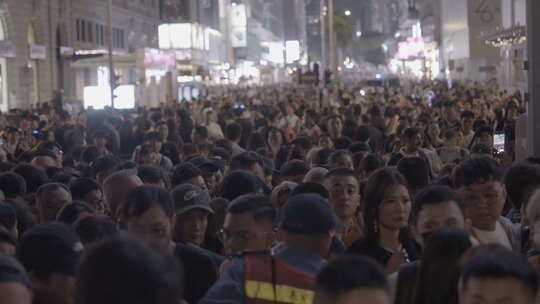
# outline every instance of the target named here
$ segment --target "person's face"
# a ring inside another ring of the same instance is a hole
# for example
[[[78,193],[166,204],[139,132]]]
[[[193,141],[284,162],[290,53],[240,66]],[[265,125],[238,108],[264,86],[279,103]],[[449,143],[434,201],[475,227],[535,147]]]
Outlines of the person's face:
[[[432,137],[434,139],[439,137],[440,133],[440,129],[438,125],[439,124],[431,124],[429,128],[429,133],[431,138]]]
[[[408,226],[409,217],[411,208],[411,201],[410,196],[406,187],[402,185],[396,185],[387,190],[379,206],[378,215],[379,225],[389,230],[397,230],[405,228]]]
[[[96,145],[99,147],[106,147],[107,145],[107,139],[104,137],[100,137],[96,138]]]
[[[169,133],[168,125],[162,124],[160,126],[159,124],[158,130],[157,130],[159,134],[162,141],[166,141],[168,137]]]
[[[213,193],[214,189],[215,190],[217,182],[216,179],[216,172],[213,172],[213,170],[206,168],[201,168],[202,174],[206,187],[210,193]]]
[[[56,217],[57,211],[66,205],[71,203],[71,193],[62,188],[51,191],[47,191],[42,193],[37,199],[37,204],[41,222],[54,221]]]
[[[474,122],[474,118],[470,117],[464,117],[462,120],[463,128],[466,130],[472,130]]]
[[[158,159],[158,155],[157,153],[152,151],[146,155],[142,156],[140,160],[141,164],[146,165],[152,165],[156,164]]]
[[[502,184],[496,181],[488,181],[484,183],[477,183],[460,188],[459,190],[462,194],[465,200],[466,210],[465,208],[467,218],[471,219],[473,226],[479,230],[490,231],[494,231],[496,226],[497,221],[501,215],[506,197],[506,191]]]
[[[331,148],[333,147],[333,143],[329,136],[322,136],[319,141],[319,146],[322,148]]]
[[[7,304],[32,304],[32,293],[30,289],[22,284],[18,283],[6,282],[2,282],[0,285],[0,294],[2,294],[2,303]]]
[[[465,229],[465,220],[464,215],[455,201],[446,201],[440,203],[432,204],[423,206],[417,217],[416,223],[413,228],[413,231],[419,244],[423,247],[426,241],[425,238],[443,228],[448,227],[455,227],[461,229]]]
[[[172,239],[172,233],[175,221],[175,217],[169,217],[158,203],[154,203],[145,213],[138,217],[133,216],[126,219],[126,227],[128,231],[139,237],[146,242],[158,244],[164,248],[168,247]]]
[[[252,212],[236,213],[227,213],[225,217],[223,229],[223,239],[225,254],[227,255],[231,255],[248,250],[262,250],[270,248],[275,238],[275,234],[273,233],[271,220],[256,220]]]
[[[255,163],[249,170],[249,172],[258,177],[263,181],[265,180],[265,175],[263,167],[258,163]]]
[[[6,255],[15,256],[16,252],[16,249],[14,245],[10,243],[4,242],[0,242],[0,254]]]
[[[160,141],[156,140],[152,140],[144,142],[152,147],[152,151],[156,153],[159,153],[161,149],[162,145],[162,143]]]
[[[462,132],[457,132],[455,138],[455,143],[453,144],[461,146],[462,145],[464,141],[464,137]]]
[[[100,190],[95,190],[88,192],[85,197],[85,202],[94,207],[99,214],[103,214],[105,211],[103,192]]]
[[[501,304],[505,303],[520,304],[530,304],[534,302],[528,295],[526,288],[523,284],[517,280],[512,278],[486,279],[473,277],[469,279],[466,285],[461,287],[459,293],[459,304]]]
[[[7,139],[10,144],[14,144],[19,142],[21,137],[21,134],[18,132],[11,132],[7,134]]]
[[[342,132],[343,126],[341,121],[342,120],[337,118],[333,118],[329,120],[328,125],[329,132],[335,136],[340,136]]]
[[[444,114],[446,118],[447,121],[451,121],[451,122],[456,120],[456,112],[454,108],[450,107],[445,107],[444,110]]]
[[[187,184],[189,184],[197,186],[204,190],[208,191],[208,189],[206,185],[206,183],[203,177],[202,176],[198,176],[196,177],[195,177],[186,181]]]
[[[354,167],[352,159],[349,155],[340,155],[336,160],[334,166],[336,168],[346,168],[354,170]]]
[[[355,304],[359,303],[358,299],[362,299],[362,303],[379,304],[390,304],[391,302],[388,292],[381,288],[368,287],[370,288],[358,288],[341,293],[337,297],[323,292],[317,292],[314,299],[314,304]]]
[[[280,132],[276,130],[271,130],[268,135],[269,143],[276,145],[281,145],[283,141],[282,136]]]
[[[491,148],[493,145],[493,137],[491,133],[487,132],[484,132],[479,135],[478,140],[479,142],[484,143],[490,146]]]
[[[349,176],[332,176],[329,178],[325,179],[324,184],[330,194],[330,200],[335,213],[343,221],[352,218],[355,214],[359,206],[360,201],[359,188],[359,184],[355,177]]]
[[[201,209],[193,209],[177,216],[176,229],[176,238],[183,242],[187,243],[191,243],[200,246],[204,241],[207,228],[208,224],[208,218],[209,212],[205,210]]]
[[[419,133],[409,138],[405,137],[405,147],[410,151],[417,151],[420,146],[422,142],[422,139]]]

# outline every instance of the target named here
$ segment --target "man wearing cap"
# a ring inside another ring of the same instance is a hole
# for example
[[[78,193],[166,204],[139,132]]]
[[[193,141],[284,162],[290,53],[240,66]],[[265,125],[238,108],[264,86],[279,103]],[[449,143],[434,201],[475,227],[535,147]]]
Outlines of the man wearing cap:
[[[206,186],[208,190],[211,195],[215,192],[217,183],[219,182],[217,179],[217,174],[220,169],[218,162],[213,160],[208,159],[203,156],[196,156],[188,161],[196,167],[200,169],[203,178],[205,182]]]
[[[284,244],[274,251],[246,252],[240,257],[234,257],[219,279],[200,302],[202,304],[221,303],[294,303],[309,304],[313,302],[314,292],[315,276],[326,263],[325,259],[329,252],[332,238],[339,221],[326,200],[316,194],[301,194],[290,199],[282,209],[279,233]]]
[[[35,226],[23,236],[18,249],[18,258],[26,269],[30,278],[34,294],[33,304],[51,303],[58,304],[74,304],[75,278],[76,269],[83,250],[83,246],[77,234],[67,225],[55,222],[49,222]]]

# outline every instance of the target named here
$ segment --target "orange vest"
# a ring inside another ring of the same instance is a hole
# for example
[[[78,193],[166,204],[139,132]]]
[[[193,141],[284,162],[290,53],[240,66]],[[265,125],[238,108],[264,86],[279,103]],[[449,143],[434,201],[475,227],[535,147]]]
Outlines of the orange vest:
[[[293,268],[280,259],[269,254],[259,253],[250,253],[244,255],[245,267],[244,292],[245,292],[245,304],[313,304],[315,284],[315,275],[303,272]]]

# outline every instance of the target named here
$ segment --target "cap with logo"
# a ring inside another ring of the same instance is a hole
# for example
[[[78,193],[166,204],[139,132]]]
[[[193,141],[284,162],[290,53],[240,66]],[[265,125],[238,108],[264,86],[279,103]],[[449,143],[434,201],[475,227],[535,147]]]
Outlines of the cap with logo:
[[[76,232],[66,225],[58,222],[49,222],[34,226],[33,228],[24,234],[21,240],[17,251],[19,259],[28,272],[34,271],[38,273],[46,274],[57,273],[68,275],[74,275],[83,250],[83,246]]]
[[[339,218],[336,216],[327,200],[316,194],[301,194],[290,198],[281,210],[281,228],[286,231],[292,233],[312,235],[323,234],[336,229],[340,224]]]
[[[190,184],[181,184],[172,190],[171,194],[175,202],[176,214],[183,214],[194,209],[201,209],[213,214],[214,212],[210,205],[210,198],[207,192],[201,188],[197,186]]]

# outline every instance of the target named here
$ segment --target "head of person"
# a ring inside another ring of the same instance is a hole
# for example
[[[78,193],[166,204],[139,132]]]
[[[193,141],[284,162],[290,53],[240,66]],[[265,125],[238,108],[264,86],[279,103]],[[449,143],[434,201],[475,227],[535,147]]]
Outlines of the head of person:
[[[56,154],[53,152],[49,150],[39,150],[35,152],[34,151],[33,156],[31,162],[32,165],[40,167],[45,169],[50,168],[57,168],[61,167],[61,163],[58,159]]]
[[[447,227],[453,227],[461,229],[468,228],[466,223],[464,202],[462,196],[456,191],[447,186],[437,185],[428,187],[420,192],[415,199],[412,208],[411,214],[412,232],[418,244],[423,247],[428,239],[436,232],[441,229]]]
[[[219,160],[208,159],[203,156],[196,156],[188,161],[199,169],[204,180],[207,188],[210,193],[213,193],[216,189],[218,181],[220,170]]]
[[[17,256],[27,271],[32,283],[32,286],[36,296],[43,297],[38,301],[49,303],[74,303],[75,275],[80,258],[82,255],[83,246],[77,234],[68,226],[64,224],[56,222],[47,222],[49,223],[38,224],[24,234],[17,249]]]
[[[337,115],[330,116],[327,122],[327,128],[329,135],[333,138],[337,138],[341,136],[342,135],[343,127],[343,122],[341,118]]]
[[[330,155],[330,156],[328,160],[328,164],[330,168],[347,168],[353,170],[354,170],[354,166],[352,157],[351,153],[347,150],[339,150],[334,152]]]
[[[450,147],[454,147],[459,145],[458,131],[454,130],[447,130],[444,134],[445,145]]]
[[[167,184],[165,179],[165,175],[163,171],[160,167],[154,166],[140,166],[137,170],[137,174],[144,184],[153,185],[163,188],[167,188]]]
[[[82,201],[93,207],[97,212],[102,214],[106,211],[103,192],[101,187],[95,180],[88,178],[79,178],[70,183],[70,189],[73,201]]]
[[[38,215],[40,222],[54,221],[59,210],[72,202],[72,198],[71,193],[69,189],[66,185],[58,183],[49,183],[41,186],[36,193],[36,204],[38,212]]]
[[[432,141],[433,140],[438,139],[440,136],[441,132],[439,124],[435,122],[434,122],[430,124],[429,124],[426,130],[426,133]]]
[[[492,128],[488,126],[480,126],[476,131],[474,136],[474,140],[471,142],[471,146],[478,143],[482,143],[490,147],[493,147],[494,141],[493,137],[494,133]]]
[[[400,230],[403,234],[408,227],[411,208],[411,199],[408,191],[406,187],[406,179],[394,168],[383,168],[377,170],[370,176],[364,189],[363,204],[365,227],[365,232],[367,237],[378,241],[381,231],[391,231]]]
[[[171,180],[171,185],[173,188],[179,185],[184,184],[189,184],[197,186],[206,189],[206,184],[204,178],[202,177],[202,173],[200,169],[190,163],[185,163],[181,165],[174,168],[172,173]]]
[[[8,172],[0,174],[0,189],[4,194],[6,199],[16,198],[25,196],[27,191],[27,187],[26,182],[23,177],[16,173],[12,172]]]
[[[475,114],[471,111],[463,111],[461,115],[461,123],[464,130],[472,130],[475,118]]]
[[[91,167],[92,175],[100,185],[104,185],[103,184],[106,178],[115,172],[115,168],[118,164],[118,161],[114,157],[110,156],[103,156],[98,158],[92,163]]]
[[[160,121],[162,122],[157,123],[155,128],[159,135],[161,143],[162,142],[166,142],[168,138],[169,134],[169,129],[167,123],[164,121]]]
[[[56,217],[56,221],[72,226],[73,225],[82,218],[95,214],[95,209],[87,203],[80,201],[74,201],[73,203],[66,205],[59,210]]]
[[[137,160],[138,164],[143,165],[151,166],[153,165],[157,165],[159,161],[159,153],[155,151],[153,147],[151,145],[147,144],[143,144],[140,149],[138,153],[138,157]]]
[[[159,132],[153,131],[145,134],[144,139],[144,144],[149,146],[151,151],[155,153],[159,153],[161,149],[163,143],[160,136]]]
[[[149,303],[176,304],[181,300],[183,287],[182,279],[182,273],[176,259],[165,252],[159,251],[141,241],[124,235],[116,236],[97,245],[89,250],[82,261],[80,268],[77,274],[76,295],[77,304],[111,304],[120,303],[143,304]],[[145,292],[137,292],[137,288],[143,288]]]
[[[482,303],[491,304],[501,303],[528,304],[534,303],[539,284],[538,272],[529,264],[525,257],[519,256],[507,250],[491,245],[483,245],[476,248],[461,268],[459,283],[459,304],[466,304]]]
[[[515,209],[521,209],[523,204],[525,204],[527,200],[531,195],[533,191],[540,187],[540,167],[523,162],[512,165],[506,172],[503,180],[508,197]]]
[[[422,142],[422,138],[421,134],[418,129],[414,128],[408,128],[404,130],[402,138],[403,138],[403,145],[405,150],[409,153],[413,153],[417,151],[421,146]]]
[[[85,247],[88,247],[100,242],[107,238],[108,238],[117,233],[116,226],[112,219],[106,216],[100,215],[94,215],[83,218],[75,223],[74,228],[78,235],[80,236],[81,240]]]
[[[423,188],[429,184],[429,180],[430,170],[429,165],[423,158],[419,157],[403,157],[398,163],[397,168],[400,173],[404,176],[407,182],[407,187],[411,195],[415,194]]]
[[[42,143],[37,147],[38,152],[39,151],[46,150],[53,152],[56,157],[54,158],[60,163],[62,163],[63,157],[63,153],[62,148],[57,141],[47,141]]]
[[[26,183],[27,189],[27,194],[35,194],[39,187],[48,182],[49,179],[44,169],[40,167],[35,166],[28,164],[20,164],[12,171],[18,174],[23,177]]]
[[[222,183],[219,187],[218,196],[226,199],[230,201],[235,199],[240,196],[247,194],[262,194],[265,192],[266,186],[264,182],[258,177],[248,172],[240,170],[241,171],[235,171],[231,173],[224,178]]]
[[[471,219],[473,227],[479,230],[486,231],[495,231],[496,224],[502,213],[507,194],[502,182],[503,170],[494,160],[485,158],[467,160],[463,162],[455,168],[452,179],[455,187],[460,193],[464,197],[466,217]]]
[[[21,138],[21,132],[19,129],[15,128],[7,128],[7,133],[6,131],[7,137],[7,142],[12,145],[19,143],[19,142]]]
[[[308,182],[322,184],[324,183],[324,179],[326,175],[329,171],[328,169],[320,167],[316,167],[311,169],[310,169],[304,178],[303,182],[306,183],[310,183]]]
[[[277,216],[277,212],[266,196],[250,194],[242,196],[232,201],[227,208],[223,228],[220,232],[220,236],[224,244],[225,254],[230,255],[249,250],[260,250],[269,249],[275,240],[274,226]]]
[[[470,157],[471,159],[484,158],[492,158],[493,156],[493,152],[492,148],[488,145],[483,143],[478,143],[473,145],[470,151],[471,152]]]
[[[311,140],[307,137],[305,137],[301,136],[296,138],[291,141],[289,151],[289,155],[288,159],[293,159],[306,160],[307,158],[307,154],[312,147]]]
[[[356,138],[359,142],[366,143],[367,143],[371,136],[371,131],[369,126],[367,125],[363,125],[357,127],[355,132]]]
[[[214,212],[210,206],[210,198],[206,190],[197,186],[190,184],[183,184],[174,188],[171,193],[175,205],[176,225],[174,236],[175,241],[186,243],[190,243],[198,246],[202,245],[205,239],[206,232],[208,225],[208,217]]]
[[[319,137],[318,147],[323,148],[332,149],[334,146],[334,144],[331,138],[327,133],[323,134]]]
[[[450,122],[454,122],[459,119],[457,115],[455,103],[451,101],[447,101],[443,103],[443,115],[446,120]]]
[[[236,123],[231,123],[226,126],[225,132],[225,136],[227,140],[238,143],[241,139],[242,133],[242,127],[240,124]]]
[[[204,126],[196,126],[193,130],[192,136],[192,140],[194,143],[198,143],[207,141],[208,139],[208,131],[206,127]]]
[[[149,243],[153,243],[163,248],[169,248],[172,241],[176,219],[174,202],[170,194],[164,189],[154,186],[148,185],[144,185],[136,188],[130,192],[121,209],[123,223],[125,224],[126,230],[135,235],[139,238]]]
[[[427,242],[423,250],[415,295],[415,299],[428,299],[434,302],[444,302],[457,303],[458,295],[458,282],[460,267],[460,263],[463,256],[473,245],[469,234],[464,230],[453,227],[446,227],[434,233]]]
[[[118,210],[124,202],[128,196],[131,191],[139,186],[144,184],[136,174],[135,170],[123,170],[115,173],[110,176],[105,180],[103,188],[106,205],[109,209],[113,218],[117,217]]]
[[[384,161],[381,156],[375,153],[370,153],[364,157],[360,163],[359,169],[363,178],[367,178],[368,177],[375,171],[380,168],[384,167]]]
[[[106,132],[102,130],[98,131],[94,134],[94,136],[95,144],[97,147],[102,149],[107,147],[108,141],[108,136]]]
[[[523,225],[527,225],[530,230],[530,239],[532,242],[533,248],[539,250],[540,248],[540,188],[537,188],[532,194],[524,206],[523,210],[524,212],[522,220]]]
[[[291,197],[302,194],[316,194],[322,197],[327,200],[331,199],[330,198],[330,195],[328,191],[323,185],[319,183],[315,183],[307,182],[308,183],[303,183],[299,184],[295,187],[290,195],[290,197]]]
[[[364,257],[352,256],[342,256],[330,262],[321,270],[316,279],[316,290],[314,300],[314,304],[352,304],[357,303],[360,298],[364,303],[378,304],[391,304],[390,291],[385,272],[377,263]]]
[[[243,170],[249,172],[263,180],[265,179],[264,169],[264,164],[261,156],[254,152],[242,152],[231,159],[230,167],[230,171]]]
[[[285,137],[283,133],[280,129],[274,128],[269,128],[266,133],[266,142],[269,147],[279,147],[283,144],[285,143]]]
[[[286,181],[284,181],[272,189],[271,196],[271,202],[274,207],[280,209],[286,202],[289,198],[292,192],[298,184],[294,182]]]
[[[334,211],[343,222],[352,218],[356,215],[359,210],[361,198],[360,195],[360,187],[359,182],[355,174],[351,169],[343,168],[339,168],[331,170],[327,173],[324,180],[324,184],[330,195],[330,203]]]
[[[309,166],[305,161],[297,159],[293,159],[288,161],[282,165],[280,171],[281,181],[287,181],[292,182],[297,184],[302,182],[305,176],[309,171]]]
[[[279,237],[283,242],[285,247],[297,247],[305,249],[317,254],[324,258],[328,256],[333,237],[340,222],[327,200],[316,194],[301,194],[290,198],[281,210],[280,214]]]
[[[30,280],[23,266],[13,256],[5,255],[0,255],[0,292],[2,295],[2,303],[9,304],[32,304],[33,295]]]

